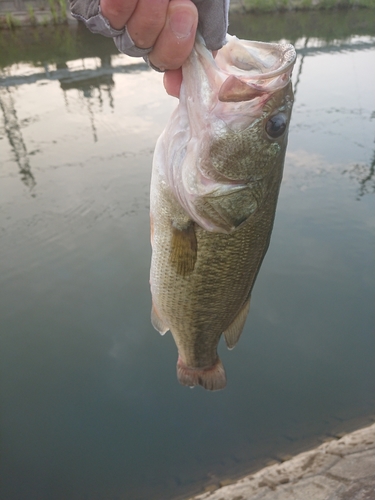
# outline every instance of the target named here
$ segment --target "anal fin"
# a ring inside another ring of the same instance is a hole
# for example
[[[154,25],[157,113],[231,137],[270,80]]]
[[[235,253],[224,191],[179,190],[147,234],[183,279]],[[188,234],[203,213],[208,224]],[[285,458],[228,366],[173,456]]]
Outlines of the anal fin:
[[[250,296],[244,304],[234,320],[231,324],[223,333],[228,349],[233,349],[237,343],[243,330],[250,306]]]
[[[151,315],[151,322],[154,328],[162,335],[164,335],[169,329],[170,328],[166,327],[162,320],[160,318],[158,314],[154,305],[155,304],[152,304]]]
[[[190,222],[187,227],[182,229],[172,226],[172,237],[171,246],[170,261],[175,267],[178,274],[185,276],[193,271],[197,257],[197,241],[195,231],[194,223]]]

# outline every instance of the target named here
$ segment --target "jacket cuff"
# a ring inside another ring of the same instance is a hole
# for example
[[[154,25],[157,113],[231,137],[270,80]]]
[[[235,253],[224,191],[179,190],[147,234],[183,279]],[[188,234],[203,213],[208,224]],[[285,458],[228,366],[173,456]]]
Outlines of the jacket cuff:
[[[91,32],[108,37],[116,37],[124,33],[125,29],[119,30],[112,28],[109,22],[101,13],[99,0],[84,2],[77,0],[72,0],[70,3],[72,16],[80,21],[82,21]]]

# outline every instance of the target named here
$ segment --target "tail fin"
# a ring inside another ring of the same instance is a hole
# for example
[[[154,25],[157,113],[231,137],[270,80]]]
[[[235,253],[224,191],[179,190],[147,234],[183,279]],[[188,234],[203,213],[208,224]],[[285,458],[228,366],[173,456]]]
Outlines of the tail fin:
[[[207,390],[215,391],[225,388],[226,384],[226,377],[225,370],[219,357],[217,361],[213,366],[206,368],[194,368],[187,366],[179,356],[177,364],[177,378],[182,385],[186,385],[192,387],[199,385],[203,386]]]

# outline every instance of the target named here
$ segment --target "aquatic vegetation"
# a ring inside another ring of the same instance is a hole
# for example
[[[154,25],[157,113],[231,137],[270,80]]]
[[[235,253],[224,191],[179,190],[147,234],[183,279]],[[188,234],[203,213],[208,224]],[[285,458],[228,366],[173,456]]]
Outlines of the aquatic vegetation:
[[[4,20],[6,25],[8,29],[13,29],[21,25],[18,19],[10,13],[6,13]]]
[[[34,8],[30,5],[27,6],[29,21],[30,19],[31,24],[36,24],[36,19],[35,12]]]

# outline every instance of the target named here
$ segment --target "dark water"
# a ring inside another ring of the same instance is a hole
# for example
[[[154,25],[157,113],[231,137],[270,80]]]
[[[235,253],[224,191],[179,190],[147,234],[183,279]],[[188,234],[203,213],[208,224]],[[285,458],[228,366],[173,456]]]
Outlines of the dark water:
[[[298,59],[294,76],[296,95],[288,152],[273,237],[254,290],[251,311],[238,347],[229,353],[222,344],[219,350],[228,374],[228,387],[217,394],[178,386],[175,373],[176,349],[170,334],[162,338],[149,324],[150,298],[148,279],[150,258],[148,204],[150,169],[154,144],[176,102],[162,91],[161,77],[136,60],[117,55],[111,42],[72,28],[0,34],[0,238],[1,500],[63,500],[171,499],[185,496],[224,478],[237,476],[273,458],[299,450],[344,428],[368,422],[375,411],[374,386],[374,234],[375,16],[369,10],[331,13],[232,18],[230,33],[244,37],[267,40],[289,39],[297,45]]]

